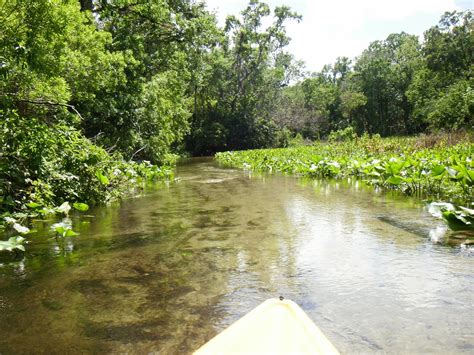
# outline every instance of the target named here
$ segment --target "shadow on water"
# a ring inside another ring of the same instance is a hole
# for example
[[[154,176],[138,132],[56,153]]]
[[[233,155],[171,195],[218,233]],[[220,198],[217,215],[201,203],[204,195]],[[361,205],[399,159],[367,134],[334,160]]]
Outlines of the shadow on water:
[[[377,216],[377,219],[389,225],[420,237],[424,237],[424,238],[428,237],[431,229],[426,226],[417,226],[416,223],[412,222],[410,224],[389,216]]]
[[[191,159],[179,165],[176,182],[167,186],[146,189],[142,197],[125,200],[108,208],[96,208],[89,213],[95,217],[73,217],[81,236],[68,239],[64,250],[60,251],[44,225],[29,247],[26,257],[13,263],[2,262],[0,269],[0,353],[100,353],[189,353],[265,299],[282,294],[298,302],[342,352],[381,352],[438,353],[471,351],[473,322],[470,312],[472,302],[474,258],[456,248],[451,248],[431,243],[429,237],[432,229],[440,226],[425,212],[420,201],[375,192],[356,181],[320,181],[254,174],[219,167],[208,159]]]

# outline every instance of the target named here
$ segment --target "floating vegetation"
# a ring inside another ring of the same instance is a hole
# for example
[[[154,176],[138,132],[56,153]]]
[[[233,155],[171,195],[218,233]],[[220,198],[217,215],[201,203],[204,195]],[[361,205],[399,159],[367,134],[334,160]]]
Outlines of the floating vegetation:
[[[443,219],[453,231],[470,231],[474,232],[474,210],[464,207],[460,206],[456,206],[450,203],[440,202],[434,202],[429,205],[429,212],[434,216]]]
[[[420,147],[418,138],[389,138],[383,139],[378,136],[370,137],[366,135],[351,141],[331,143],[317,142],[313,145],[291,148],[254,150],[216,153],[216,158],[222,165],[263,172],[276,172],[316,178],[342,178],[354,176],[375,187],[392,190],[433,200],[443,200],[456,203],[456,210],[445,209],[441,215],[451,228],[466,229],[465,226],[472,226],[470,221],[472,209],[460,205],[472,206],[474,191],[474,145],[469,141],[450,146],[442,139],[431,148]]]
[[[16,237],[11,237],[6,241],[0,241],[0,251],[6,250],[7,251],[12,251],[19,250],[24,252],[25,250],[24,244],[25,240],[25,238],[20,236],[14,236]]]

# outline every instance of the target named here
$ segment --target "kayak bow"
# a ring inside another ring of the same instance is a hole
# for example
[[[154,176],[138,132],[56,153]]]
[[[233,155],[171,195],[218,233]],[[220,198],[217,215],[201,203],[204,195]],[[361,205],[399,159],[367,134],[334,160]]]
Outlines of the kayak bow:
[[[215,354],[340,354],[337,350],[300,307],[290,300],[281,299],[270,299],[262,303],[201,347],[194,354],[198,355]]]

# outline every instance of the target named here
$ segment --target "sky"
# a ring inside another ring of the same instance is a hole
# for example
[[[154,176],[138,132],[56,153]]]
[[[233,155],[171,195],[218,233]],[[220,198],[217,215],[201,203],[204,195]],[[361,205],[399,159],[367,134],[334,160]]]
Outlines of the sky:
[[[421,36],[425,30],[437,24],[442,14],[446,11],[469,9],[474,9],[474,0],[267,0],[263,0],[273,8],[279,5],[286,5],[303,16],[301,23],[292,22],[287,24],[287,33],[292,39],[288,49],[296,58],[305,62],[307,70],[312,72],[319,71],[326,64],[334,63],[338,56],[345,56],[352,59],[361,53],[372,41],[385,39],[391,33],[405,32]],[[248,0],[205,0],[209,10],[216,13],[219,22],[222,26],[227,15],[238,15],[248,4]]]

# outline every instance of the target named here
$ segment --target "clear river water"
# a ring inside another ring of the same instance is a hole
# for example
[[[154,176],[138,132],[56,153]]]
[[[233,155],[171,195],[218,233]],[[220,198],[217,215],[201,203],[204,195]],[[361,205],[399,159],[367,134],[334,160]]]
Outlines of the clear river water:
[[[177,182],[146,189],[141,197],[128,199],[108,207],[95,208],[82,215],[72,215],[74,228],[80,235],[66,240],[62,250],[46,231],[51,221],[35,222],[39,232],[32,237],[25,257],[12,263],[2,259],[0,266],[0,354],[35,353],[59,354],[72,353],[96,353],[183,354],[190,353],[264,300],[282,295],[298,303],[342,353],[418,353],[453,354],[474,352],[474,257],[471,249],[434,243],[433,239],[443,227],[441,222],[431,217],[420,200],[377,192],[359,182],[305,180],[287,176],[251,174],[240,170],[224,169],[211,160],[193,159],[177,167]]]

